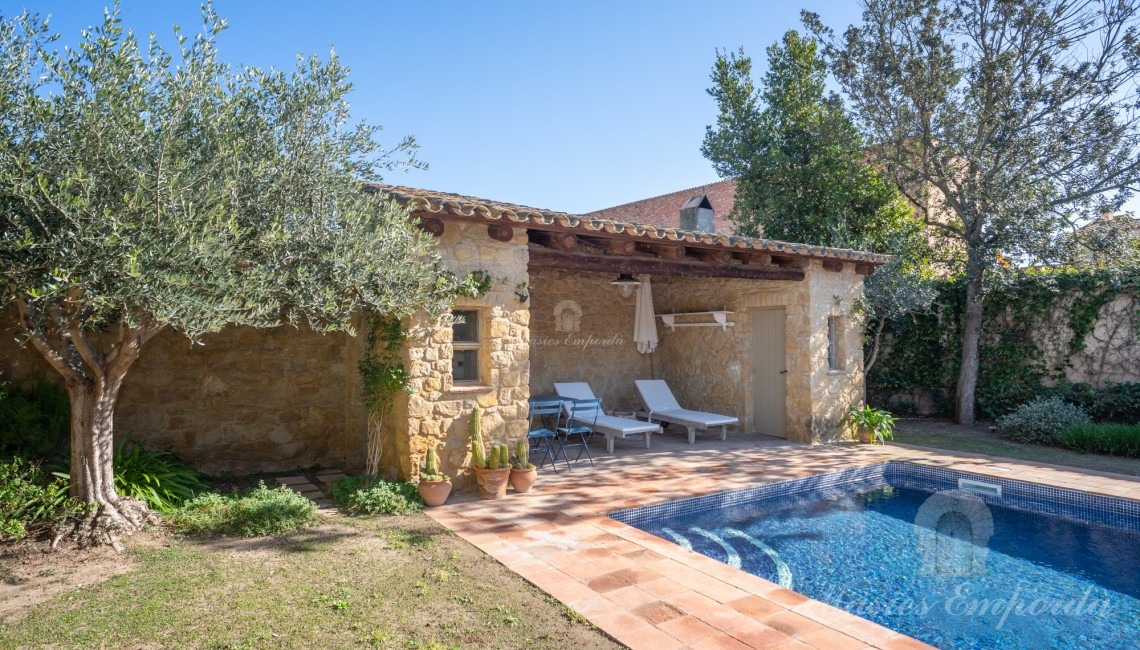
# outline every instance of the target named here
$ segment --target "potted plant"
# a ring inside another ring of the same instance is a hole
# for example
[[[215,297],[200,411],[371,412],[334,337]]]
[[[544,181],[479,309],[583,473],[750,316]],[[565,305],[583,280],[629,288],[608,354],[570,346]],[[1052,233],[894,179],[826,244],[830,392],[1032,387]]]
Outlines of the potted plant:
[[[853,439],[866,443],[879,444],[885,444],[885,441],[893,439],[893,429],[895,420],[889,412],[882,410],[875,409],[868,405],[861,407],[852,405],[848,410],[843,423],[851,429]]]
[[[485,499],[496,499],[501,498],[505,495],[511,469],[508,450],[506,445],[492,446],[490,453],[485,453],[481,433],[481,411],[477,405],[472,412],[470,424],[472,456],[480,498]]]
[[[433,447],[427,451],[426,458],[419,475],[418,491],[426,506],[433,507],[443,505],[448,497],[452,489],[452,485],[448,477],[439,471],[436,451]]]
[[[509,477],[510,483],[516,492],[523,493],[529,492],[537,478],[537,468],[529,462],[529,448],[527,438],[518,439],[515,456],[511,460],[512,467]]]

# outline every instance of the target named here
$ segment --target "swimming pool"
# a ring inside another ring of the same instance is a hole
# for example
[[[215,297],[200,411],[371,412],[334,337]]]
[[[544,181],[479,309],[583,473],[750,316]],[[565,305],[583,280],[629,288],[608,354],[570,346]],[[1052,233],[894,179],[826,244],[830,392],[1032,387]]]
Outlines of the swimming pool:
[[[611,513],[613,518],[940,648],[984,649],[1049,648],[1108,650],[1140,647],[1140,502],[900,462],[889,463]]]

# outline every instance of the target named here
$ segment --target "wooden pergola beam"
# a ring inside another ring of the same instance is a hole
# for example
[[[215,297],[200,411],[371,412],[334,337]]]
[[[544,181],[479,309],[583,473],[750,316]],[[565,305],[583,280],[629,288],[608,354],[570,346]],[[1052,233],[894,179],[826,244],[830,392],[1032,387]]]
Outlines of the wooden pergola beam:
[[[567,251],[574,250],[577,246],[577,237],[573,233],[554,231],[528,231],[531,241],[545,247],[557,250]]]
[[[844,265],[843,261],[831,259],[826,259],[822,261],[822,268],[828,271],[835,272],[842,272]]]
[[[631,239],[606,237],[580,236],[580,240],[603,249],[606,253],[614,255],[632,255],[636,250],[636,242]]]
[[[488,227],[488,235],[493,240],[506,243],[511,241],[513,239],[514,229],[508,226],[499,224],[490,224]]]
[[[732,262],[733,256],[730,251],[723,249],[694,249],[692,252],[693,256],[703,261],[719,264],[728,264]]]
[[[418,225],[421,229],[437,238],[442,236],[445,230],[445,225],[442,220],[433,218],[421,218]]]
[[[774,267],[750,267],[742,265],[726,265],[686,260],[668,260],[644,257],[619,257],[606,255],[562,252],[540,247],[531,247],[529,261],[530,267],[619,274],[624,273],[634,274],[641,273],[688,277],[722,277],[764,280],[782,280],[801,281],[805,275],[802,269]]]
[[[859,275],[865,276],[869,276],[873,274],[875,270],[875,266],[871,264],[855,264],[855,273]]]
[[[664,244],[652,243],[638,245],[639,249],[651,253],[659,258],[671,260],[680,260],[685,258],[687,252],[685,245],[662,243]]]

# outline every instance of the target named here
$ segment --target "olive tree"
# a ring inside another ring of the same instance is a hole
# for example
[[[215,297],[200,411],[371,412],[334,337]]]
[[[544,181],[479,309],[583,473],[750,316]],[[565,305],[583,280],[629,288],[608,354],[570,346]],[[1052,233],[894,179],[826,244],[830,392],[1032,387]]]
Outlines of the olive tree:
[[[18,336],[34,347],[62,377],[71,402],[71,488],[74,496],[91,505],[91,515],[68,532],[80,541],[114,540],[115,531],[130,532],[153,517],[143,504],[115,493],[112,462],[114,410],[124,378],[150,339],[170,328],[193,342],[228,325],[270,327],[285,324],[322,331],[351,331],[353,315],[363,310],[402,316],[421,308],[441,310],[451,281],[443,274],[430,238],[413,227],[406,212],[378,194],[362,192],[362,182],[379,180],[381,171],[417,163],[410,137],[388,152],[378,146],[377,127],[349,122],[347,69],[336,59],[300,58],[293,72],[231,67],[219,61],[215,44],[226,25],[207,4],[201,33],[191,38],[175,29],[177,48],[167,52],[153,36],[144,42],[122,27],[116,7],[72,49],[55,49],[47,23],[28,13],[0,21],[0,304],[14,304],[19,317]]]
[[[1068,224],[1095,214],[1101,206],[1119,207],[1140,180],[1140,116],[1136,83],[1140,65],[1140,43],[1137,38],[1137,2],[1130,0],[864,0],[863,20],[838,38],[811,13],[803,14],[808,28],[825,43],[831,70],[848,97],[857,120],[874,147],[875,159],[923,211],[927,224],[963,253],[966,290],[956,414],[961,423],[973,423],[986,276],[1003,259],[1048,261],[1059,256],[1058,238]]]

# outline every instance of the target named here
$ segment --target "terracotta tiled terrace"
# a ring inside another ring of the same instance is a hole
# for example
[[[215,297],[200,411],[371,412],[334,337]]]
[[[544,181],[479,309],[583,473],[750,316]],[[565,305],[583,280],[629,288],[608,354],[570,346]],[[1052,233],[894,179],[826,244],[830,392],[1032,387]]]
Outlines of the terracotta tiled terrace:
[[[682,435],[655,436],[652,450],[641,449],[639,441],[620,441],[613,456],[596,447],[594,468],[584,461],[556,474],[545,467],[533,492],[494,501],[479,501],[472,495],[455,495],[447,506],[427,510],[429,515],[582,615],[617,640],[635,649],[817,648],[822,650],[928,648],[923,643],[673,544],[607,517],[612,510],[737,489],[894,459],[1140,499],[1140,482],[1126,477],[973,455],[896,446],[876,447],[865,445],[809,446],[755,435],[731,434],[728,441],[699,436],[695,446],[687,445]]]

